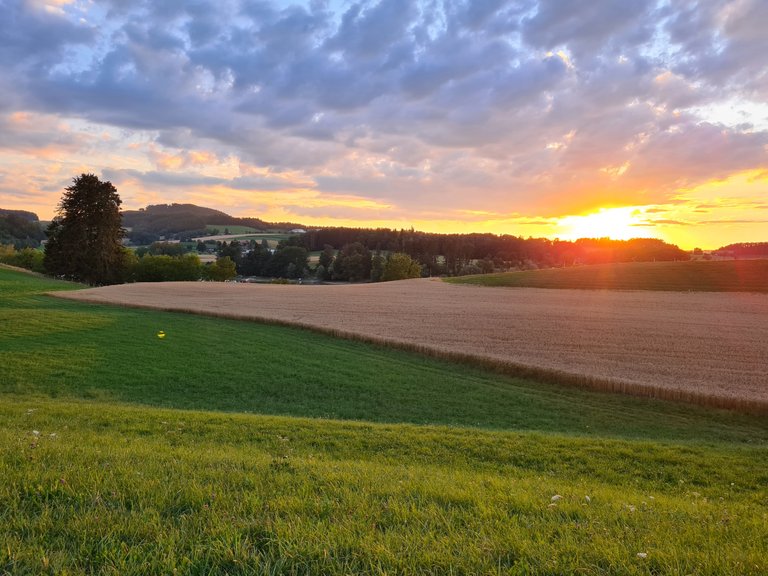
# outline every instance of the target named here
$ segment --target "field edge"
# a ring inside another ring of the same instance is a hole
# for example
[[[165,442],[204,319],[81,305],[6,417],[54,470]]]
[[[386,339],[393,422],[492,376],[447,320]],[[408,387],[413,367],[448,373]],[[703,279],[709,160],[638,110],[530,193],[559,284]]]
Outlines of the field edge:
[[[768,401],[738,398],[720,395],[671,389],[651,384],[644,384],[591,376],[508,361],[497,360],[460,352],[449,351],[423,344],[417,344],[381,337],[362,335],[352,331],[323,327],[303,322],[239,315],[234,313],[133,303],[91,302],[79,299],[74,292],[44,292],[46,296],[71,300],[89,304],[187,314],[247,322],[298,328],[325,335],[415,353],[429,357],[478,367],[509,376],[537,380],[544,383],[577,388],[598,392],[615,393],[681,403],[693,404],[709,408],[730,410],[758,416],[768,415]]]

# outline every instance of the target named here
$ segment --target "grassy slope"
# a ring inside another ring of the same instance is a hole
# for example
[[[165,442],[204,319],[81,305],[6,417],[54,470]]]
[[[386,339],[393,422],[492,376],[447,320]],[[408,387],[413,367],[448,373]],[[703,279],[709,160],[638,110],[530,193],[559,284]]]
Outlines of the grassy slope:
[[[474,284],[488,286],[517,287],[635,290],[704,291],[740,291],[768,293],[768,260],[733,260],[727,261],[653,262],[594,265],[484,275],[448,279],[449,282]]]
[[[656,402],[547,387],[406,354],[279,327],[70,303],[39,296],[39,291],[71,287],[0,270],[0,322],[11,329],[1,334],[0,478],[0,573],[91,572],[123,574],[168,573],[175,567],[186,573],[448,573],[495,573],[760,574],[766,571],[765,505],[767,424],[765,420]],[[182,411],[177,408],[283,413],[294,417]],[[390,423],[351,422],[299,418],[320,415]],[[403,421],[440,423],[429,427],[394,423]],[[165,341],[154,337],[159,328],[169,333]],[[564,498],[550,508],[550,497],[557,493]]]
[[[238,225],[210,224],[206,226],[207,231],[218,230],[220,234],[224,234],[225,229],[229,230],[229,234],[242,234],[259,233],[260,231],[253,227]]]

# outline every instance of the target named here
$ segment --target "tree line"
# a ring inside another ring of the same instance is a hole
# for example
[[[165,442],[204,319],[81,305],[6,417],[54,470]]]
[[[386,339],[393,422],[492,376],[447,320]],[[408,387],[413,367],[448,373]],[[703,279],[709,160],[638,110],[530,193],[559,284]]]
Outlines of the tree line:
[[[736,243],[727,245],[720,248],[715,252],[719,255],[736,258],[751,258],[768,257],[768,242],[752,242],[748,243]]]
[[[323,250],[328,246],[360,245],[372,252],[396,252],[406,254],[422,265],[427,275],[461,275],[520,269],[618,262],[647,261],[690,260],[690,255],[676,246],[657,239],[612,240],[607,238],[566,241],[541,238],[524,238],[511,235],[477,234],[441,234],[421,232],[413,230],[326,228],[310,231],[293,240],[311,251]]]
[[[120,198],[111,182],[102,182],[94,174],[82,174],[64,191],[56,216],[45,232],[48,239],[43,254],[23,242],[0,249],[0,261],[95,285],[137,281],[181,280],[226,280],[238,275],[295,279],[311,277],[321,281],[379,281],[435,275],[450,276],[580,264],[641,261],[689,260],[689,254],[676,246],[657,239],[610,240],[606,238],[569,241],[490,234],[436,234],[410,230],[335,228],[316,229],[291,237],[271,249],[266,240],[245,242],[219,242],[215,244],[216,262],[203,265],[198,256],[179,243],[154,242],[151,246],[131,251],[123,245],[125,230]],[[189,205],[161,205],[134,212],[129,220],[135,224],[151,222],[152,233],[188,226],[204,226],[206,217],[233,218],[221,212]],[[27,234],[31,241],[42,232],[34,214],[0,210],[0,237],[11,228],[14,234]],[[768,243],[732,244],[721,249],[736,255],[763,255],[768,253]],[[172,216],[179,214],[190,217],[171,224]],[[208,252],[208,245],[198,242],[197,252]],[[310,265],[310,252],[317,254],[317,265]]]
[[[235,262],[237,273],[242,276],[261,276],[291,279],[310,278],[320,281],[341,281],[350,282],[371,281],[376,282],[420,277],[422,273],[422,267],[408,255],[401,253],[382,254],[372,252],[360,243],[345,244],[339,251],[327,244],[320,254],[318,262],[314,268],[310,267],[308,250],[299,244],[299,236],[279,243],[274,250],[269,248],[266,239],[260,243],[253,240],[249,242],[217,242],[217,253],[219,257],[229,257]]]

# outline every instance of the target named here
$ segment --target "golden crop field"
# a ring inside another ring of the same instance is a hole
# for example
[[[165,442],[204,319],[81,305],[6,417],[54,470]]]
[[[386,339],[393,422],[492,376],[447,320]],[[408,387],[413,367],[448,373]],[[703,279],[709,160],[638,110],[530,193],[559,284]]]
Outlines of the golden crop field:
[[[485,364],[512,373],[576,385],[762,412],[768,411],[768,295],[748,293],[711,293],[565,290],[489,288],[448,284],[437,280],[421,279],[377,284],[312,286],[190,282],[130,284],[59,293],[55,296],[93,302],[202,313],[212,315],[298,325],[334,334],[417,350],[429,354]]]

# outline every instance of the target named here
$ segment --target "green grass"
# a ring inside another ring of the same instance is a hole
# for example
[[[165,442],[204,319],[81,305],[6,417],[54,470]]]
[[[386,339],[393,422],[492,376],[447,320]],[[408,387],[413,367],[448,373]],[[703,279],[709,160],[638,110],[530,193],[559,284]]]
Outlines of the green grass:
[[[224,230],[227,229],[229,232],[229,234],[246,234],[257,233],[261,232],[261,231],[253,227],[238,225],[210,224],[206,225],[206,229],[210,232],[217,229],[219,234],[224,234]]]
[[[445,279],[449,282],[501,287],[569,288],[578,289],[697,291],[730,292],[736,291],[768,293],[768,260],[732,260],[724,261],[654,262],[607,264],[524,271]]]
[[[40,573],[167,574],[174,572],[198,574],[416,574],[764,574],[766,569],[764,450],[713,448],[434,427],[371,424],[132,408],[72,402],[14,400],[2,403],[0,513],[0,569],[13,574]],[[563,498],[550,506],[555,494]]]
[[[44,291],[77,287],[0,269],[0,422],[0,574],[161,574],[177,572],[188,574],[399,574],[763,574],[768,570],[767,491],[768,421],[759,418],[675,404],[547,386],[406,353],[282,327],[176,314],[87,305],[43,296]]]
[[[249,242],[253,240],[260,242],[265,239],[268,241],[270,248],[275,248],[279,242],[289,239],[292,235],[285,233],[268,233],[261,232],[255,228],[237,225],[230,226],[220,225],[207,225],[208,231],[218,230],[218,235],[223,235],[226,227],[232,236],[231,240],[235,240],[243,242]]]

